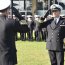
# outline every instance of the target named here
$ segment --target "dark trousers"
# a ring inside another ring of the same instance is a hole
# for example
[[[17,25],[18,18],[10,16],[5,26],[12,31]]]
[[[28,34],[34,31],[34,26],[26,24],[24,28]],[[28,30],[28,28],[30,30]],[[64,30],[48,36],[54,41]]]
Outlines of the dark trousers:
[[[21,36],[20,34],[21,38],[20,36],[21,40],[23,41],[26,40],[26,33],[21,33]]]
[[[51,65],[64,65],[64,51],[49,51],[50,61],[51,61]]]
[[[15,65],[15,62],[11,59],[13,59],[13,57],[10,51],[6,50],[7,51],[3,50],[0,50],[0,65]]]
[[[39,31],[35,31],[35,39],[36,41],[40,41],[40,31],[38,30]]]
[[[33,40],[33,30],[30,29],[29,33],[28,31],[28,40],[31,41]]]
[[[45,31],[41,31],[42,39],[42,40],[46,41],[46,32]]]

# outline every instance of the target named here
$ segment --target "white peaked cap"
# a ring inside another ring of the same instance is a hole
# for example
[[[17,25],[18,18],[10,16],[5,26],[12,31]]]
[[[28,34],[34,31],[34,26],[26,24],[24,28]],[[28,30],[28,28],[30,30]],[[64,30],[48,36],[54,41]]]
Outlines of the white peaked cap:
[[[50,9],[59,8],[61,11],[63,9],[62,6],[61,6],[58,4],[54,4],[52,5],[51,5]]]
[[[34,15],[34,17],[41,17],[38,15]]]
[[[10,0],[0,0],[0,10],[6,9],[6,8],[10,6],[11,2]]]
[[[29,15],[27,17],[29,18],[33,16]]]

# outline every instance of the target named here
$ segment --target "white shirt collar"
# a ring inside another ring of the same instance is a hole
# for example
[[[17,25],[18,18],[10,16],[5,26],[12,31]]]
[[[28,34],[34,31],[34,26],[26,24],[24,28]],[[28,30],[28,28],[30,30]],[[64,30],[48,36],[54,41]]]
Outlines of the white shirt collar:
[[[61,17],[58,17],[53,19],[56,19],[56,23],[58,23],[60,18]]]

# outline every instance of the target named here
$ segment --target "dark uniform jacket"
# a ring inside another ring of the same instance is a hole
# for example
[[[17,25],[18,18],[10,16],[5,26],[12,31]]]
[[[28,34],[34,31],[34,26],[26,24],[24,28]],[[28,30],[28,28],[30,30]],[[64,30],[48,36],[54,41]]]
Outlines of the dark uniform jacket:
[[[19,22],[16,22],[12,19],[5,19],[5,17],[1,16],[0,17],[0,65],[13,65],[17,63],[16,51],[15,42],[15,32],[20,31],[22,30],[20,30],[20,26]]]
[[[47,33],[48,31],[47,36],[47,40],[46,38],[47,42],[46,46],[48,50],[52,50],[61,51],[63,50],[63,40],[65,36],[65,19],[61,17],[60,17],[59,21],[56,25],[53,18],[47,21],[42,23],[40,26],[42,29],[42,27],[46,27],[47,29]]]

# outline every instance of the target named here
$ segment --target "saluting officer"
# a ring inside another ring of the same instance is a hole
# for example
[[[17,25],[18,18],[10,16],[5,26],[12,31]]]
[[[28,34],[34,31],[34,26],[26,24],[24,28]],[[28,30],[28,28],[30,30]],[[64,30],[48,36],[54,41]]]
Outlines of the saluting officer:
[[[22,30],[19,22],[14,20],[15,19],[8,18],[9,8],[10,4],[11,4],[10,0],[0,0],[0,65],[15,65],[17,62],[16,52],[15,39],[15,34],[17,31],[21,31]]]
[[[47,35],[47,41],[46,39],[47,42],[46,47],[48,50],[50,58],[51,64],[52,65],[64,65],[64,57],[63,44],[63,40],[65,36],[65,19],[60,16],[62,8],[61,6],[57,4],[53,4],[52,6],[51,4],[50,10],[51,8],[51,13],[53,18],[50,19],[45,22],[44,22],[39,26],[42,27],[46,27],[47,29],[48,34]]]

